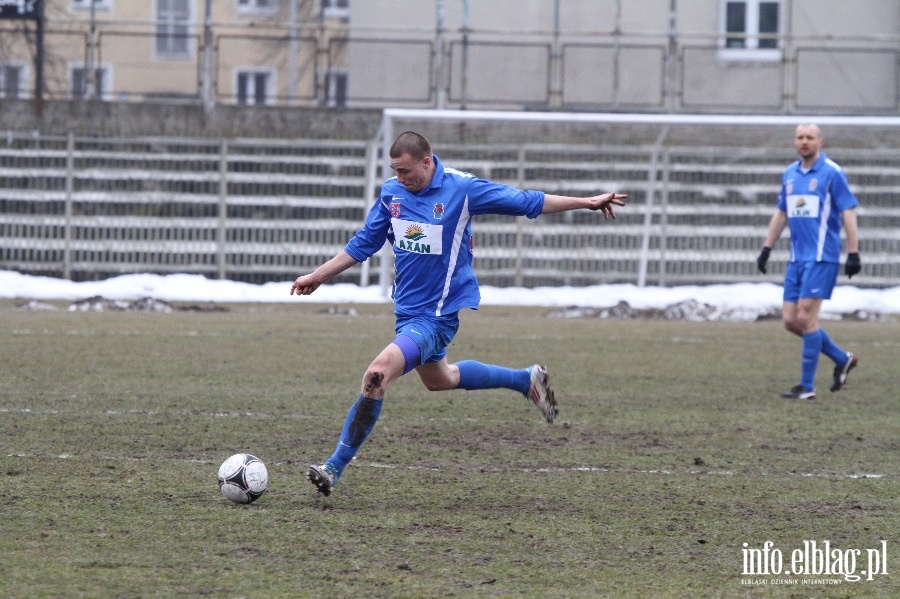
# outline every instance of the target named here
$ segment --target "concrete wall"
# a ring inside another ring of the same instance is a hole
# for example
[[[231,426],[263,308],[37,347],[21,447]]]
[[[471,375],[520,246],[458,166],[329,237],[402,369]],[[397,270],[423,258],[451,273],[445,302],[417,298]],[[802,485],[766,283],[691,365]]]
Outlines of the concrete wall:
[[[2,100],[0,104],[0,131],[30,132],[35,131],[45,134],[64,134],[71,131],[77,134],[104,136],[184,136],[337,139],[366,140],[373,138],[381,120],[381,110],[346,109],[290,108],[216,105],[208,115],[201,106],[173,104],[89,102],[73,101],[46,102],[40,115],[32,101],[22,100]]]

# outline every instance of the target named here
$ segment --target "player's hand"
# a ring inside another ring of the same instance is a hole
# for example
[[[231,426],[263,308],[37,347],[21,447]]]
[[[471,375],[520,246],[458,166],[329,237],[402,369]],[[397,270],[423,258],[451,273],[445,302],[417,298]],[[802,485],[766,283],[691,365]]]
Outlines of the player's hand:
[[[849,253],[846,260],[845,269],[845,274],[850,278],[857,274],[861,271],[861,262],[860,258],[859,253]]]
[[[767,272],[767,263],[771,252],[771,248],[767,247],[763,247],[757,259],[757,268],[761,273],[766,274]]]
[[[313,278],[313,275],[300,275],[294,282],[291,287],[290,294],[293,295],[310,295],[319,287],[321,283]]]
[[[625,206],[624,199],[627,199],[628,195],[615,193],[612,193],[602,194],[596,198],[598,201],[596,207],[590,208],[593,210],[600,210],[607,219],[611,218],[615,220],[616,216],[612,205]]]

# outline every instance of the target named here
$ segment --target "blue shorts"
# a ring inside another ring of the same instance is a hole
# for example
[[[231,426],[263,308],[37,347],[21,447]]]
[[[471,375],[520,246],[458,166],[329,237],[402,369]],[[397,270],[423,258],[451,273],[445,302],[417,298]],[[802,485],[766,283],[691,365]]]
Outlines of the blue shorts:
[[[459,327],[458,312],[443,316],[421,316],[407,317],[398,315],[395,327],[395,333],[405,335],[414,340],[421,353],[421,364],[439,361],[445,357],[447,348],[452,341]]]
[[[840,264],[831,262],[811,262],[789,262],[785,273],[783,301],[796,303],[803,298],[830,299],[839,274]]]

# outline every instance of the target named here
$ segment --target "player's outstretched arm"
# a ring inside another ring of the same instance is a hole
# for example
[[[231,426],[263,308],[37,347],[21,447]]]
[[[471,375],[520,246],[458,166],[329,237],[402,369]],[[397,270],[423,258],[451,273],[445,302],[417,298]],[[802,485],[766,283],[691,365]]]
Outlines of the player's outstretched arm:
[[[340,273],[357,264],[357,260],[350,256],[345,250],[341,250],[336,256],[323,264],[310,274],[302,275],[295,280],[290,291],[290,295],[310,295],[321,285]]]
[[[542,214],[548,214],[580,209],[597,210],[601,211],[605,218],[616,218],[613,206],[625,206],[624,200],[628,198],[627,194],[612,193],[606,193],[599,195],[583,198],[550,194],[545,194]]]

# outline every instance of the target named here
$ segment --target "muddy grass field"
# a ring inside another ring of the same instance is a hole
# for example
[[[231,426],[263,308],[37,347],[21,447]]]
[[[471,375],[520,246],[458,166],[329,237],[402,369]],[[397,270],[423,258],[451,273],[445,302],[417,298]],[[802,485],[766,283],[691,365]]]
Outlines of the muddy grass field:
[[[0,555],[1,596],[17,598],[178,597],[893,597],[900,596],[900,417],[897,372],[900,326],[897,322],[825,323],[833,339],[860,355],[860,366],[840,393],[829,393],[831,362],[822,357],[815,401],[791,402],[777,397],[798,378],[799,343],[775,321],[736,324],[547,317],[544,309],[491,307],[467,314],[449,355],[523,367],[538,361],[548,365],[561,409],[556,425],[548,425],[523,397],[504,391],[431,393],[411,373],[392,388],[374,432],[329,499],[318,498],[304,476],[307,466],[330,455],[367,363],[393,336],[389,306],[229,305],[224,312],[98,313],[23,310],[5,301],[0,304]],[[237,451],[254,453],[269,466],[268,493],[249,507],[230,503],[219,494],[215,477],[220,462]]]

